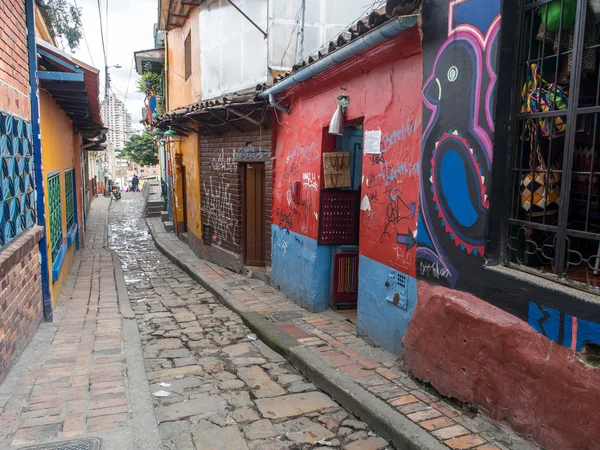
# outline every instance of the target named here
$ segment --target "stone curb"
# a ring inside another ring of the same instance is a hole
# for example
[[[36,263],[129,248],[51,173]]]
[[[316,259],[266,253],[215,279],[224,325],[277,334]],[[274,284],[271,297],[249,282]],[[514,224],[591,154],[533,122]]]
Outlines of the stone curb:
[[[112,255],[117,292],[119,308],[121,315],[126,319],[135,319],[135,315],[131,307],[123,271],[121,266],[120,259],[116,251],[108,249]]]
[[[440,450],[448,448],[421,428],[355,382],[348,376],[328,367],[320,357],[302,345],[295,339],[266,320],[264,316],[251,310],[242,302],[236,299],[221,288],[212,284],[196,271],[192,265],[178,256],[161,243],[151,223],[146,219],[148,228],[157,248],[170,260],[211,293],[227,307],[239,315],[247,326],[263,341],[271,348],[281,354],[313,383],[331,396],[339,403],[365,422],[384,438],[390,440],[398,450]]]
[[[125,379],[132,419],[134,445],[136,450],[159,450],[163,448],[162,441],[159,431],[149,385],[146,373],[141,340],[134,313],[130,304],[123,270],[117,252],[107,247],[106,250],[112,255],[119,310],[124,319],[123,324],[123,352],[126,361],[127,373]]]

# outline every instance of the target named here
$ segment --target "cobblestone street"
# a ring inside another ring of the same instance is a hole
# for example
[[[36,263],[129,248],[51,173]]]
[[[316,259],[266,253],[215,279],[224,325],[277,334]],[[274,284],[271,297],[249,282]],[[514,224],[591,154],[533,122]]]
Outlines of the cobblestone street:
[[[112,205],[110,212],[109,242],[121,259],[130,300],[140,330],[147,373],[154,399],[156,416],[165,449],[262,449],[267,450],[290,449],[334,448],[364,450],[391,448],[388,443],[311,384],[280,356],[253,335],[236,314],[224,306],[156,249],[142,217],[143,200],[141,195],[126,195],[121,202]]]

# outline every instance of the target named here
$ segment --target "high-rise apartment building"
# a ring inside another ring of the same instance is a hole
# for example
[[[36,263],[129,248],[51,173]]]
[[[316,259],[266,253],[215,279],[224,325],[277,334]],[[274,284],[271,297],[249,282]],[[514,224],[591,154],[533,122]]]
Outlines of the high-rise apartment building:
[[[128,112],[124,103],[117,98],[115,94],[111,92],[108,97],[108,119],[106,125],[109,129],[108,136],[108,141],[113,147],[116,153],[119,153],[124,147],[132,131],[132,121],[131,116]],[[104,115],[104,111],[106,100],[102,106]]]

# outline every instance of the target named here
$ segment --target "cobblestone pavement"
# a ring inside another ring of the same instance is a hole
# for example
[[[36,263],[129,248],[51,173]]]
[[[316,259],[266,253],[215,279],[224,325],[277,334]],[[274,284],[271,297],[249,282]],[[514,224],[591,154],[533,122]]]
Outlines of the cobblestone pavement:
[[[87,248],[81,250],[75,260],[61,293],[52,323],[43,323],[29,346],[0,388],[0,448],[58,440],[93,434],[98,436],[110,429],[120,436],[114,446],[109,439],[105,441],[105,448],[134,448],[130,429],[130,410],[126,388],[126,362],[122,352],[122,323],[118,309],[117,292],[114,279],[112,254],[103,247],[106,243],[106,218],[109,201],[103,198],[93,200],[88,222]]]
[[[147,372],[155,402],[155,411],[165,449],[230,450],[257,449],[261,450],[339,448],[350,450],[363,450],[391,448],[386,441],[372,433],[366,425],[358,420],[310,383],[280,356],[255,337],[238,316],[220,303],[156,249],[142,217],[142,195],[128,194],[111,208],[110,231],[110,246],[118,252],[123,267],[131,304],[136,316],[141,335]]]
[[[281,294],[277,289],[258,280],[251,279],[198,258],[187,245],[180,241],[174,234],[164,232],[160,219],[148,219],[148,223],[157,240],[172,254],[189,266],[207,282],[242,302],[253,311],[263,315],[281,330],[293,337],[302,345],[321,357],[324,365],[333,368],[359,385],[426,430],[450,448],[488,450],[498,449],[526,450],[539,448],[534,444],[523,439],[504,424],[495,424],[475,413],[441,397],[435,392],[414,380],[403,371],[401,361],[393,355],[370,345],[358,335],[355,325],[339,314],[330,310],[320,313],[310,313]]]

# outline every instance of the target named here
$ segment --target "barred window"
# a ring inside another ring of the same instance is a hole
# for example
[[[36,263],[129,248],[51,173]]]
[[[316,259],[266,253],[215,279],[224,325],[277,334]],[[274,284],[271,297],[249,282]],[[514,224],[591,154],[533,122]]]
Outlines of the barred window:
[[[70,169],[65,172],[65,180],[66,216],[66,220],[67,230],[70,230],[75,222],[75,201],[74,197],[75,185],[74,187],[75,180],[74,173],[74,169]]]
[[[513,267],[596,293],[600,293],[600,178],[598,118],[600,111],[600,57],[599,20],[587,0],[525,0],[521,13],[520,46],[518,50],[518,81],[513,142],[514,150],[511,160],[512,205],[509,212],[506,263]]]
[[[62,211],[62,205],[60,183],[60,172],[48,175],[48,199],[50,223],[50,247],[53,260],[55,260],[60,250],[63,240]]]
[[[0,249],[24,231],[36,224],[35,168],[33,154],[31,123],[27,121],[4,112],[0,112]]]

